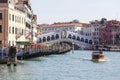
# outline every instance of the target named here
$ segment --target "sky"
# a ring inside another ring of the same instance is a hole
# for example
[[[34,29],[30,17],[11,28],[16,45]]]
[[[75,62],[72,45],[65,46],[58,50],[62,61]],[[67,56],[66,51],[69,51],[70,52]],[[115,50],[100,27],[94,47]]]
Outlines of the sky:
[[[102,18],[107,18],[109,20],[113,19],[120,20],[120,0],[31,0],[31,5],[34,13],[37,14],[38,18],[38,24],[50,24],[56,22],[68,22],[76,19],[80,21],[78,22],[89,23],[89,21],[98,20],[100,20]]]

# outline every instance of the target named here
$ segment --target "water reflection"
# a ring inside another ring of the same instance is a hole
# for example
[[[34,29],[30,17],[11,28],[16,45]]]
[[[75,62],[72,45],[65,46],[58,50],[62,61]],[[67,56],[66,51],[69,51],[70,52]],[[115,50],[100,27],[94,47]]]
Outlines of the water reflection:
[[[8,72],[16,72],[17,70],[16,66],[17,67],[18,66],[10,65],[12,66],[7,66],[8,70]]]

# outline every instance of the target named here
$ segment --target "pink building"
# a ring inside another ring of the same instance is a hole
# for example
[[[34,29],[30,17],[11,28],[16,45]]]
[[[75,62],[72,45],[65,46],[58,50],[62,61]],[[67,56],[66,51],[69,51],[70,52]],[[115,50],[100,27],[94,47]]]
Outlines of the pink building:
[[[120,22],[116,20],[109,20],[111,21],[107,21],[105,25],[104,23],[100,28],[99,32],[99,36],[100,42],[99,43],[103,45],[119,45],[120,43],[120,37],[119,39],[120,35],[119,37],[120,31]]]

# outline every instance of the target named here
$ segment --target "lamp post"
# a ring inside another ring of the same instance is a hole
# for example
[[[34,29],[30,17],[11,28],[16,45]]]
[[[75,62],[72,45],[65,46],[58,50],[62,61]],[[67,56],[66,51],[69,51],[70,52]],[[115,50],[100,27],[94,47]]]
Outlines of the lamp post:
[[[72,42],[72,53],[74,53],[74,42]]]

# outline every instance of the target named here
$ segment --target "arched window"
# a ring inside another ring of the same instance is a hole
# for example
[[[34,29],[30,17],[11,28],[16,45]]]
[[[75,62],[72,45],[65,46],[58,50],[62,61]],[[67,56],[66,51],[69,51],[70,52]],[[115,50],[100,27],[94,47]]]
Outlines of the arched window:
[[[59,39],[59,34],[56,34],[56,39]]]
[[[81,38],[81,41],[84,42],[84,38]]]
[[[69,34],[68,38],[72,39],[71,38],[71,34]]]
[[[72,39],[76,39],[76,36],[74,34]]]
[[[92,40],[89,40],[89,44],[92,44]]]
[[[39,37],[39,43],[43,42],[42,41],[41,37],[40,39]]]
[[[50,36],[48,36],[47,39],[47,41],[50,41]]]
[[[85,43],[88,43],[88,39],[85,39]]]
[[[77,37],[77,40],[80,41],[80,37]]]
[[[43,37],[43,42],[46,42],[46,37]]]
[[[51,40],[54,40],[55,39],[54,35],[52,35]]]

